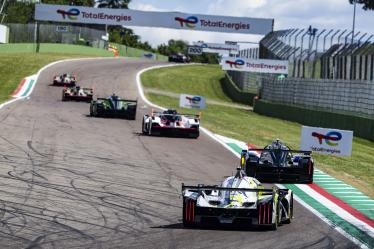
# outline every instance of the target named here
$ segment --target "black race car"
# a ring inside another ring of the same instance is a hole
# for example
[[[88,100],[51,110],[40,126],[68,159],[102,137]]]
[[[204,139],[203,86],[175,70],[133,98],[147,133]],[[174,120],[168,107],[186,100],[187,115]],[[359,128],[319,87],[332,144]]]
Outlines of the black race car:
[[[96,100],[92,100],[90,106],[90,116],[97,117],[125,118],[126,119],[135,120],[136,118],[137,100],[130,100],[122,99],[114,94],[107,98],[99,98]]]
[[[255,178],[262,182],[285,183],[313,183],[314,160],[311,156],[311,151],[292,150],[287,146],[283,144],[280,140],[275,140],[272,144],[268,145],[263,149],[255,149],[243,150],[241,154],[241,165],[247,175]]]
[[[191,61],[190,57],[187,56],[181,53],[179,53],[170,55],[169,54],[168,61],[171,62],[188,63]]]

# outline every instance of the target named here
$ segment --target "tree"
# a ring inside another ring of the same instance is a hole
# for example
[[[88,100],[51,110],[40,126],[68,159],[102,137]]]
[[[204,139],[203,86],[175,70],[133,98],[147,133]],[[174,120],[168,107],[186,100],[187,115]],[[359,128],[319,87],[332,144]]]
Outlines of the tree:
[[[374,0],[350,0],[349,1],[352,5],[355,2],[359,4],[363,4],[363,9],[366,10],[374,10]]]
[[[25,24],[30,22],[33,21],[34,15],[34,4],[15,1],[10,1],[6,7],[5,11],[6,15],[5,22],[8,23],[21,23]]]

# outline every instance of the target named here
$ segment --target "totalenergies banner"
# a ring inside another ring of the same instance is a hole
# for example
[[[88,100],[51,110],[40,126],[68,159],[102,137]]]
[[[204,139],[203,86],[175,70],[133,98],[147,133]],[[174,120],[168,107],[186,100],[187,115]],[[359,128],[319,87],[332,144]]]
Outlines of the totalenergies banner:
[[[353,131],[341,130],[335,129],[319,128],[315,127],[304,126],[302,127],[301,142],[301,149],[311,151],[322,154],[328,154],[339,155],[350,156],[352,152]]]
[[[223,70],[234,71],[244,71],[260,73],[286,74],[288,74],[288,60],[279,60],[257,59],[252,59],[233,57],[223,57],[221,61],[221,65]]]
[[[239,52],[239,45],[213,43],[195,42],[194,41],[194,45],[202,48],[202,52],[207,53],[215,53],[223,55],[236,54],[240,53]]]
[[[198,15],[176,12],[161,12],[143,11],[124,9],[117,9],[97,8],[76,6],[56,5],[36,4],[35,9],[35,20],[76,23],[102,24],[132,26],[157,27],[191,30],[222,32],[236,33],[255,34],[265,35],[273,30],[273,19],[249,18],[221,16],[205,15]]]

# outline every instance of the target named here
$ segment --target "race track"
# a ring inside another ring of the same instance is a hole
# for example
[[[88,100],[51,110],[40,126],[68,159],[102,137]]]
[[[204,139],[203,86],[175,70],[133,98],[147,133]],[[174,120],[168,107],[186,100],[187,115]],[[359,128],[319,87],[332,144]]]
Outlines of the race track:
[[[203,134],[197,139],[150,137],[141,135],[141,116],[150,111],[139,99],[137,121],[88,117],[89,105],[84,103],[61,101],[61,88],[49,86],[53,75],[68,72],[76,73],[81,86],[94,86],[98,95],[103,97],[113,93],[129,98],[138,97],[135,79],[137,71],[157,63],[147,60],[125,58],[88,60],[59,63],[43,71],[30,99],[18,101],[0,110],[0,248],[197,248],[356,248],[353,243],[296,202],[293,224],[280,226],[277,231],[269,231],[221,229],[184,229],[181,224],[182,200],[179,195],[182,182],[191,184],[202,183],[216,184],[225,176],[231,175],[239,160],[219,144]]]

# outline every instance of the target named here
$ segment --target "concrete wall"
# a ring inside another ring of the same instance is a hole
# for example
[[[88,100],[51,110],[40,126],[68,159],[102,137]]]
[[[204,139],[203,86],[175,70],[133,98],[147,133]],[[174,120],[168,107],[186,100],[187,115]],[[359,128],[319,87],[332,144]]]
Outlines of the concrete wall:
[[[253,101],[254,97],[258,94],[255,92],[245,92],[239,89],[232,80],[230,76],[227,74],[225,74],[225,78],[223,79],[221,83],[224,91],[230,98],[237,102],[250,105],[252,106],[253,105]]]
[[[296,122],[305,125],[320,127],[353,130],[355,136],[374,141],[374,119],[344,114],[328,112],[320,110],[316,110],[300,107],[268,102],[263,100],[256,100],[254,107],[254,112],[264,115]]]
[[[371,117],[374,117],[374,83],[369,81],[335,80],[317,80],[311,79],[289,78],[282,80],[278,80],[268,77],[267,78],[263,78],[262,83],[261,95],[263,100],[273,102],[289,105],[294,105],[303,107],[307,107],[311,109],[322,109],[334,112],[342,112],[357,115],[363,115]]]

